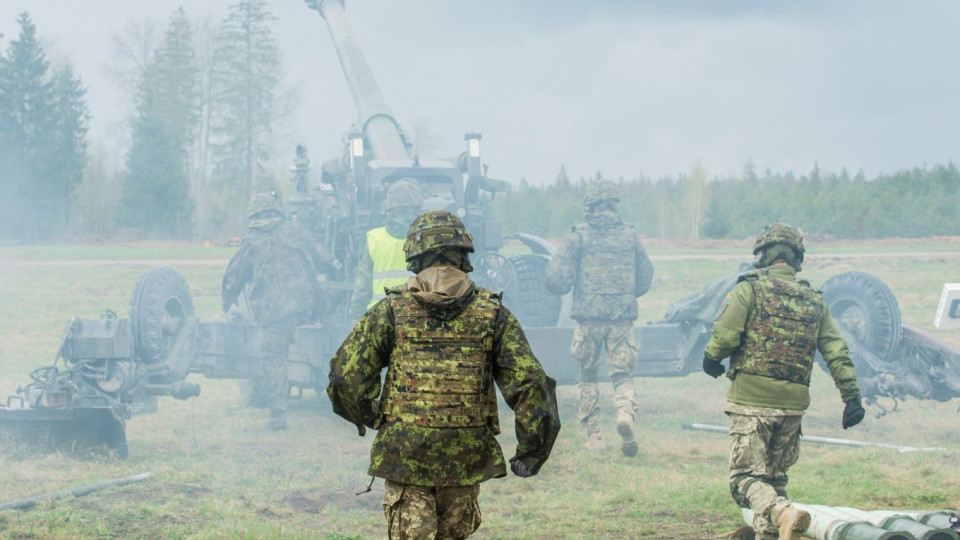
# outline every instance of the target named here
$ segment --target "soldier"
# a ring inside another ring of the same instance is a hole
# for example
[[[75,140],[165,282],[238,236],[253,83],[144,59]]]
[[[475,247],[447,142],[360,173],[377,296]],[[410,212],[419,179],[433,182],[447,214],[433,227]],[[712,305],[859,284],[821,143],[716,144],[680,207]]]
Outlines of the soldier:
[[[336,271],[340,266],[308,230],[286,221],[275,193],[258,193],[251,198],[248,206],[249,232],[244,238],[240,248],[229,262],[222,281],[222,305],[224,313],[228,312],[242,291],[254,324],[263,330],[262,349],[266,356],[263,365],[265,389],[270,410],[269,429],[280,430],[287,428],[286,414],[288,394],[286,362],[296,327],[315,318],[319,291],[318,273]]]
[[[350,309],[352,315],[358,319],[379,300],[385,297],[385,289],[404,284],[411,273],[407,269],[403,246],[410,223],[420,214],[422,199],[421,191],[416,181],[411,178],[404,178],[393,183],[387,191],[383,208],[385,219],[385,225],[366,232],[366,247],[363,251],[356,271]]]
[[[572,318],[576,321],[570,353],[579,362],[578,389],[580,419],[588,437],[586,448],[597,452],[605,447],[600,431],[597,380],[602,353],[606,351],[609,374],[614,386],[617,428],[622,439],[621,450],[625,456],[635,456],[639,449],[632,430],[636,408],[633,374],[639,350],[633,330],[634,321],[638,318],[637,298],[646,293],[652,280],[653,268],[637,233],[618,217],[616,203],[620,201],[618,188],[608,180],[598,179],[587,186],[583,202],[586,210],[586,222],[576,226],[571,235],[567,236],[546,268],[546,287],[555,294],[565,294],[573,289]]]
[[[518,446],[509,466],[518,477],[534,476],[548,458],[560,428],[554,380],[548,377],[532,353],[518,320],[501,303],[500,295],[477,286],[466,274],[473,270],[467,254],[474,251],[472,238],[458,217],[439,209],[418,216],[410,226],[404,246],[408,269],[416,274],[405,285],[389,289],[387,296],[366,312],[331,360],[328,393],[335,412],[357,426],[361,437],[367,427],[379,430],[372,445],[369,475],[386,479],[383,503],[390,539],[465,539],[480,526],[481,518],[477,500],[480,482],[507,475],[503,453],[495,437],[500,432],[495,384],[514,413]],[[381,392],[381,371],[387,369],[386,375]]]
[[[820,293],[805,281],[796,279],[805,254],[801,233],[790,225],[776,223],[766,226],[758,237],[753,250],[756,270],[742,275],[720,308],[703,360],[703,370],[715,379],[726,371],[720,360],[730,356],[728,376],[731,380],[725,411],[731,421],[729,475],[731,494],[740,507],[753,509],[756,540],[790,540],[795,532],[807,530],[811,515],[792,506],[787,494],[787,471],[798,459],[802,415],[810,403],[809,386],[816,350],[820,351],[845,404],[841,426],[846,429],[859,423],[864,415],[854,367],[850,359],[847,346],[840,334]]]

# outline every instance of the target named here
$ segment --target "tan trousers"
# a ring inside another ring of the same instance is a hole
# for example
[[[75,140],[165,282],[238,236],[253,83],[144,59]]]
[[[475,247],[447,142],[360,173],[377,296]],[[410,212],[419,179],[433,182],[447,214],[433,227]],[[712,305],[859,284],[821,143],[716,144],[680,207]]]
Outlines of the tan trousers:
[[[468,538],[481,524],[481,515],[478,503],[479,485],[443,487],[417,486],[386,480],[383,501],[383,505],[388,528],[388,539],[393,540],[456,540]]]
[[[788,479],[787,470],[798,461],[799,453],[799,440],[802,416],[755,416],[728,413],[730,420],[730,459],[728,468],[731,494],[740,507],[749,507],[754,513],[753,527],[758,539],[777,538],[776,518],[781,510],[789,504],[786,488]]]

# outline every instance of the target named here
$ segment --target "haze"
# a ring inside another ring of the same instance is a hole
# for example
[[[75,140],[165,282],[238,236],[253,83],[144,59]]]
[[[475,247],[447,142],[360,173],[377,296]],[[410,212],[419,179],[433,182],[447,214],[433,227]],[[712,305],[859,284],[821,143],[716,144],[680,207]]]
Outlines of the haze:
[[[817,162],[823,171],[862,170],[868,177],[924,165],[944,164],[954,159],[960,134],[960,79],[954,57],[960,46],[960,4],[943,0],[775,3],[756,1],[719,2],[553,1],[346,0],[347,13],[388,104],[407,131],[424,124],[437,140],[436,157],[451,157],[462,151],[464,132],[482,131],[484,159],[492,176],[516,183],[522,177],[535,184],[552,181],[563,163],[572,179],[602,171],[606,177],[658,177],[688,172],[698,160],[711,177],[736,175],[750,159],[759,170],[809,172]],[[116,0],[4,0],[0,5],[2,47],[17,36],[16,16],[28,10],[52,59],[68,59],[83,78],[92,115],[90,139],[123,148],[124,99],[115,82],[105,75],[112,37],[129,21],[153,17],[161,26],[181,3],[191,19],[208,14],[219,23],[230,0],[123,2]],[[289,83],[299,87],[302,102],[290,142],[304,143],[316,160],[338,155],[341,135],[355,119],[354,108],[323,21],[300,0],[272,0],[270,5]]]

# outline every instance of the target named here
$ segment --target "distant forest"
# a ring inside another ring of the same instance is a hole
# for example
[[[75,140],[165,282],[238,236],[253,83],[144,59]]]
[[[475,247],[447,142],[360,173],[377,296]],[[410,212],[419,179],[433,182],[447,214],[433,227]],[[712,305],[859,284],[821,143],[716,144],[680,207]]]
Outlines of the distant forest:
[[[749,162],[739,177],[708,179],[699,165],[689,175],[653,180],[642,177],[630,180],[614,179],[621,191],[620,216],[633,224],[642,236],[660,238],[743,238],[754,236],[765,224],[781,221],[801,227],[807,235],[851,239],[871,239],[897,237],[923,237],[960,234],[960,174],[953,163],[914,169],[868,179],[861,173],[851,177],[844,171],[838,174],[824,173],[817,167],[806,175],[766,173],[759,176]],[[520,186],[492,204],[494,211],[503,220],[506,233],[526,232],[553,238],[569,232],[571,226],[583,220],[582,192],[590,179],[570,180],[562,167],[555,182],[549,185],[533,186],[522,180]]]

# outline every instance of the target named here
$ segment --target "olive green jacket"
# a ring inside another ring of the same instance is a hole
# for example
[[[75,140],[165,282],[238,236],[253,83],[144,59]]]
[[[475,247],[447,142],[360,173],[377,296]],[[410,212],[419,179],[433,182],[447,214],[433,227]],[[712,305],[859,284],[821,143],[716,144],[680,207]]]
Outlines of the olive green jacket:
[[[726,399],[729,403],[742,406],[805,411],[810,405],[809,387],[803,384],[753,374],[735,373]],[[747,322],[754,308],[754,293],[750,283],[741,280],[727,296],[714,323],[705,355],[716,362],[724,359],[741,346],[744,334],[747,330]],[[849,355],[847,346],[830,314],[828,306],[824,302],[823,313],[818,335],[817,345],[844,403],[859,396],[855,370]],[[783,280],[795,282],[797,271],[787,264],[775,264],[768,268],[770,275]]]
[[[385,299],[370,307],[332,358],[327,391],[335,413],[360,427],[361,435],[367,427],[379,430],[372,445],[369,474],[402,483],[426,486],[458,486],[473,485],[506,474],[505,460],[493,427],[435,428],[406,424],[399,420],[385,420],[378,408],[382,390],[381,373],[388,368],[398,331],[389,299]],[[547,376],[532,352],[520,324],[508,309],[501,306],[497,314],[492,350],[489,354],[494,379],[506,404],[513,410],[517,445],[515,455],[535,473],[549,457],[560,427],[554,380]],[[405,287],[436,316],[454,319],[476,296],[477,287],[463,272],[450,266],[431,266],[410,279]]]

